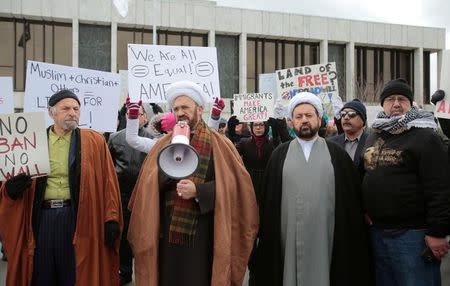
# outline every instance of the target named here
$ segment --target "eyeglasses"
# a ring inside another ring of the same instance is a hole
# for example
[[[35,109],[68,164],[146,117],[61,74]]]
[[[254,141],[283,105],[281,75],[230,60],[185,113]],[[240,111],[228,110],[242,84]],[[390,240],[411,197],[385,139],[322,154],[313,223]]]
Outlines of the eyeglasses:
[[[340,114],[341,118],[344,118],[347,114],[349,117],[350,118],[354,118],[359,114],[355,111],[341,111]]]

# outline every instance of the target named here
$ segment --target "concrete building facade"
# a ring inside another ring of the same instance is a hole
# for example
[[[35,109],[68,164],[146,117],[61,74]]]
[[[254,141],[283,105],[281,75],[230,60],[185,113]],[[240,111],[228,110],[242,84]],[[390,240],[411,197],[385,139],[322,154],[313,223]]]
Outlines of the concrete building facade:
[[[0,5],[0,76],[14,76],[15,106],[19,109],[23,104],[23,93],[25,85],[25,68],[27,59],[116,72],[127,68],[126,53],[126,43],[136,43],[205,46],[217,46],[222,97],[229,98],[235,93],[256,92],[258,88],[258,74],[290,67],[335,61],[337,65],[341,97],[346,100],[358,97],[369,103],[376,101],[380,87],[391,78],[403,77],[413,86],[415,99],[420,104],[428,104],[430,92],[430,54],[437,53],[439,67],[442,51],[445,47],[445,29],[370,22],[334,18],[223,7],[217,5],[215,1],[191,0],[130,0],[127,17],[121,17],[110,0],[1,0]]]

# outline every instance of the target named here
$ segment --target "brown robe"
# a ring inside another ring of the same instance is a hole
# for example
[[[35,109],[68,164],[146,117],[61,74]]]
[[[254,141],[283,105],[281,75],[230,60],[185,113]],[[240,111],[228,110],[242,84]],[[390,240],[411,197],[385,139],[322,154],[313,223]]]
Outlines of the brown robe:
[[[117,239],[113,248],[106,247],[104,243],[104,222],[112,220],[118,222],[122,229],[122,214],[119,189],[116,175],[110,154],[104,138],[97,132],[85,129],[80,129],[81,151],[81,169],[79,199],[75,232],[73,240],[76,264],[76,285],[89,285],[104,286],[119,285],[118,273],[119,267],[118,249],[120,240]],[[32,213],[36,182],[34,178],[32,186],[23,193],[23,197],[15,201],[7,195],[3,185],[0,191],[0,233],[8,258],[6,286],[29,286],[32,278],[35,243],[32,226]]]
[[[214,240],[212,275],[211,286],[228,285],[242,285],[248,261],[258,229],[258,209],[251,179],[243,164],[241,159],[233,144],[223,136],[212,130],[211,142],[214,161],[215,179]],[[135,255],[135,271],[136,285],[158,286],[158,262],[160,223],[160,199],[159,195],[157,158],[161,148],[170,143],[171,138],[169,134],[158,141],[149,154],[144,162],[130,202],[129,207],[132,212],[128,235],[128,239]]]

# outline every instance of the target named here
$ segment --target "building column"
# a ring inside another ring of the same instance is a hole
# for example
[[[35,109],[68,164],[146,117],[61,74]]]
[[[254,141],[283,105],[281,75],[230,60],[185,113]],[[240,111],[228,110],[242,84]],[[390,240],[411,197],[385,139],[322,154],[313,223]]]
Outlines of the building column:
[[[246,93],[247,91],[247,35],[246,33],[242,33],[240,34],[239,43],[239,92],[242,93]]]
[[[112,22],[111,25],[111,72],[116,73],[117,71],[117,22]]]
[[[79,22],[78,18],[73,18],[72,21],[72,66],[77,67],[78,67],[79,63]]]
[[[424,86],[423,77],[424,70],[423,61],[423,49],[422,47],[414,50],[414,99],[419,106],[423,106],[423,90]]]
[[[210,30],[208,34],[208,47],[215,47],[215,30]]]
[[[321,41],[320,42],[320,62],[321,64],[325,64],[328,63],[328,40],[323,40]]]
[[[442,67],[443,53],[444,50],[439,50],[437,53],[437,85],[437,89],[440,89],[441,87],[441,71]]]
[[[346,96],[345,100],[350,101],[357,97],[355,94],[355,81],[356,83],[355,76],[355,65],[354,58],[355,50],[355,46],[354,42],[350,42],[346,44],[346,49],[345,62],[346,84]]]

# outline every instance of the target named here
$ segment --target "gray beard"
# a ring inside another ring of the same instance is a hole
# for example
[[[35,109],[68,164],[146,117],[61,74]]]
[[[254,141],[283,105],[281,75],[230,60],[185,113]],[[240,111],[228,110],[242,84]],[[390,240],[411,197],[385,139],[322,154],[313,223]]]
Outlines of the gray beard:
[[[64,130],[73,130],[77,128],[78,126],[78,122],[76,123],[73,121],[69,121],[71,122],[64,122],[63,127]]]

